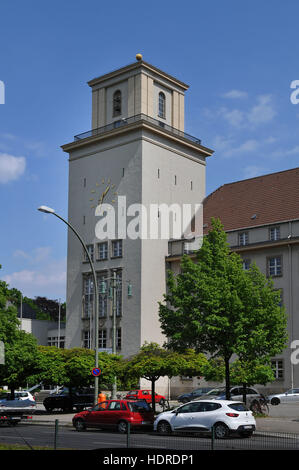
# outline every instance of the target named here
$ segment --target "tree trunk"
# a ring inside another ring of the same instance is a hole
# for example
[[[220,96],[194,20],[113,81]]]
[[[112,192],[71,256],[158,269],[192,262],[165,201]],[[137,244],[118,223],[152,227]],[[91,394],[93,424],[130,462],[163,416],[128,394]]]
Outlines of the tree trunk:
[[[242,390],[243,397],[243,401],[246,406],[246,390],[247,384],[245,383],[241,384],[243,385],[243,392]]]
[[[150,380],[152,381],[152,407],[154,414],[155,412],[155,379]]]
[[[230,374],[229,361],[230,357],[226,357],[224,358],[225,364],[225,373],[226,391],[226,400],[230,400],[231,396],[230,391]]]

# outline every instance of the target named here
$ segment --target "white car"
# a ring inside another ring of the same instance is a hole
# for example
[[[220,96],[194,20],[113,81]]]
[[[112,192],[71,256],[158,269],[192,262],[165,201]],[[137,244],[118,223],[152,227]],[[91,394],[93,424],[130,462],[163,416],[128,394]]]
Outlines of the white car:
[[[154,430],[162,434],[168,434],[175,431],[193,432],[200,431],[212,431],[214,428],[214,434],[217,439],[224,438],[233,432],[235,432],[245,437],[250,437],[256,429],[256,422],[251,411],[241,402],[222,400],[212,400],[214,401],[203,400],[199,401],[193,401],[183,405],[171,411],[164,412],[159,414],[154,423]]]
[[[299,401],[299,389],[291,389],[286,392],[281,394],[268,395],[268,400],[271,405],[277,405],[281,403],[298,403]]]
[[[14,400],[10,399],[10,393],[5,394],[0,400],[0,407],[11,408],[17,407],[18,408],[25,407],[36,408],[36,404],[35,397],[33,397],[31,393],[27,391],[15,391],[15,398]]]
[[[220,388],[216,388],[211,390],[206,394],[199,398],[199,400],[212,400],[216,399],[221,400],[226,400],[226,391],[224,386]],[[255,401],[262,399],[263,397],[255,388],[251,387],[246,387],[246,394],[247,404],[251,405]],[[230,389],[231,398],[229,398],[233,401],[243,401],[243,386],[235,386]]]
[[[13,394],[15,394],[15,398],[21,400],[28,400],[35,401],[35,398],[30,392],[22,390],[18,390]],[[10,392],[6,393],[8,394],[2,395],[2,399],[9,399],[10,397]]]

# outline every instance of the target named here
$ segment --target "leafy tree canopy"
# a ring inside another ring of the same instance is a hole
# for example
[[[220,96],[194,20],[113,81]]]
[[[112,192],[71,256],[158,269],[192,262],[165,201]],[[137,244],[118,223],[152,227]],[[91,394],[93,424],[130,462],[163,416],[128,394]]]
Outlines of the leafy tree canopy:
[[[233,354],[244,360],[262,359],[266,362],[285,347],[287,338],[286,329],[286,317],[284,309],[280,307],[279,293],[274,289],[272,280],[265,277],[254,264],[247,272],[243,270],[241,257],[237,253],[232,253],[226,240],[226,235],[220,221],[212,219],[212,228],[204,239],[195,263],[186,255],[182,258],[181,273],[176,276],[170,270],[168,282],[168,292],[165,296],[165,303],[160,303],[159,312],[162,330],[168,339],[166,347],[183,352],[187,348],[193,348],[197,352],[207,353],[213,357],[223,357],[225,364],[225,374],[227,397],[228,399],[230,385],[229,362]]]

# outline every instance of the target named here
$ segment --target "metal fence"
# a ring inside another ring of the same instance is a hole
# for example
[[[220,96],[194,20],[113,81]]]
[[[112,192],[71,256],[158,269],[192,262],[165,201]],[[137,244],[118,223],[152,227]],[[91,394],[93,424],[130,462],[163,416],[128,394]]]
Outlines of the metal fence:
[[[141,448],[161,450],[181,450],[185,451],[190,450],[194,451],[201,450],[247,450],[299,450],[299,435],[288,433],[273,433],[256,431],[252,437],[241,437],[236,434],[223,439],[216,439],[213,433],[206,433],[202,432],[192,433],[179,433],[175,432],[165,436],[154,432],[146,432],[132,431],[129,428],[126,438],[126,448]]]
[[[200,145],[201,141],[200,139],[177,129],[163,122],[151,117],[144,114],[137,114],[139,115],[132,116],[125,119],[118,120],[111,123],[105,126],[87,131],[88,132],[81,133],[74,136],[74,140],[76,141],[91,137],[97,136],[128,125],[140,121],[146,122],[157,127],[162,128],[167,131],[178,136],[188,140],[196,144]]]

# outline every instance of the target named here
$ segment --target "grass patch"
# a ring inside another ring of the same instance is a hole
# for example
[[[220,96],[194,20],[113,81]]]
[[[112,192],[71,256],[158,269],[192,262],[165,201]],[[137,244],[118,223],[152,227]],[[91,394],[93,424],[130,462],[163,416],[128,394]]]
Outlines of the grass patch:
[[[54,450],[54,448],[53,447],[33,446],[32,445],[33,449],[30,449],[30,447],[26,445],[12,444],[4,444],[0,443],[0,450],[44,450],[49,451]],[[68,449],[64,448],[66,449],[56,449],[57,450],[77,450],[75,449]]]

